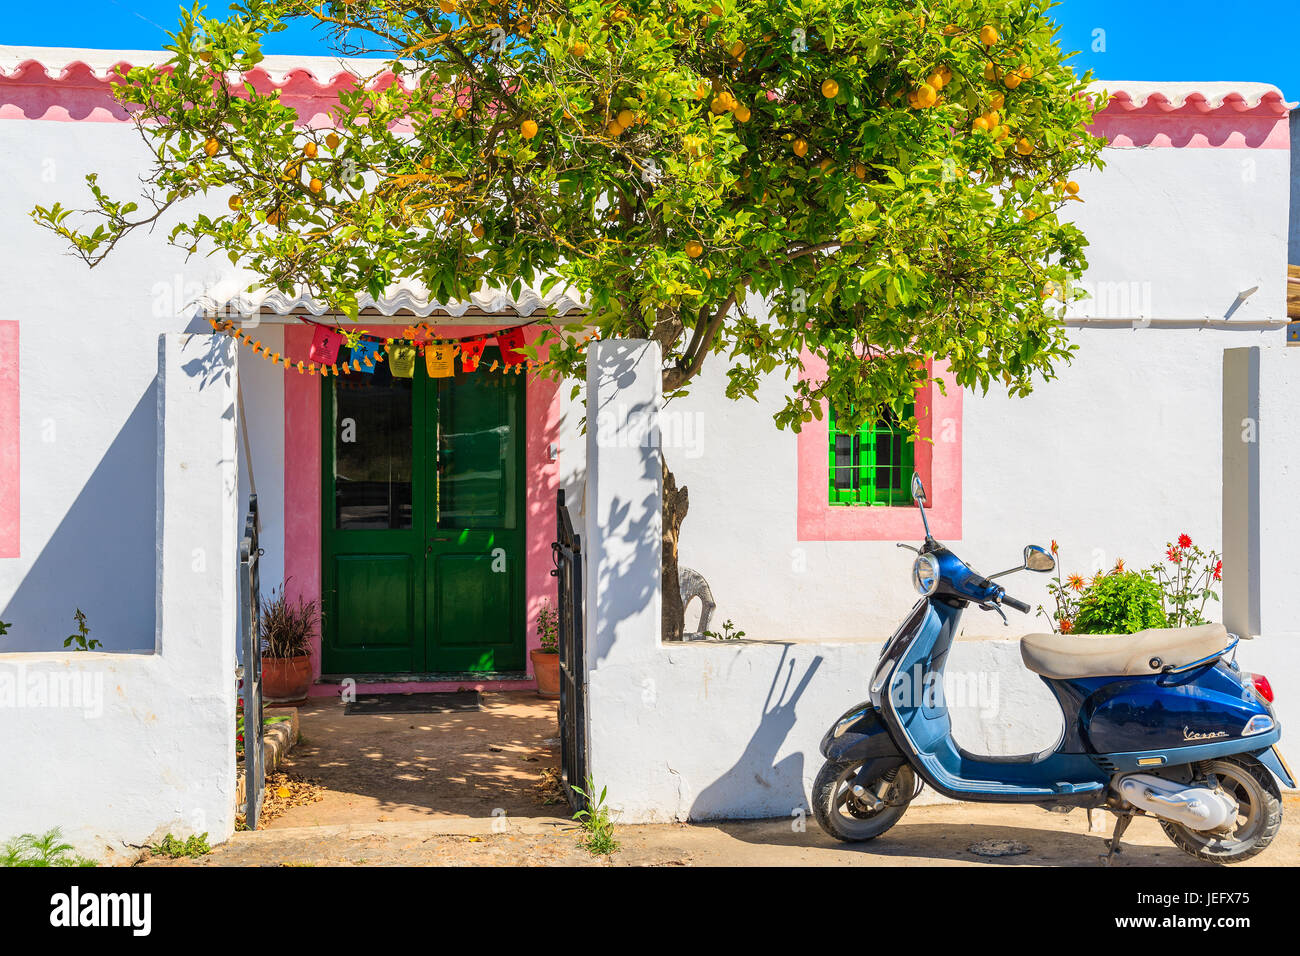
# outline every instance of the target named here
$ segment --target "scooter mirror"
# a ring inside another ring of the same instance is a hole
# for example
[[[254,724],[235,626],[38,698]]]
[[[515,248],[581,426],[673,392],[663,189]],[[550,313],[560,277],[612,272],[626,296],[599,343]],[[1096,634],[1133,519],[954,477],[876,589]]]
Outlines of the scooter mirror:
[[[1055,568],[1055,559],[1049,552],[1039,546],[1027,545],[1024,550],[1024,565],[1026,569],[1038,572],[1049,572]]]
[[[911,482],[911,494],[914,501],[921,505],[926,505],[926,493],[921,479],[918,473],[914,472]]]

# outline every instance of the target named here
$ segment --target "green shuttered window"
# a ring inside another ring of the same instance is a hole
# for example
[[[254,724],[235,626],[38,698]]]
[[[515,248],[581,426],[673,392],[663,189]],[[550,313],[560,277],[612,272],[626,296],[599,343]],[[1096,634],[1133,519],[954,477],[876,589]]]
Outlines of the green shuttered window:
[[[879,419],[867,422],[856,431],[841,431],[837,426],[835,413],[832,408],[829,433],[829,500],[832,505],[906,505],[909,501],[909,484],[914,465],[914,449],[891,409],[886,408]],[[913,405],[909,403],[904,410],[905,418],[914,415]]]

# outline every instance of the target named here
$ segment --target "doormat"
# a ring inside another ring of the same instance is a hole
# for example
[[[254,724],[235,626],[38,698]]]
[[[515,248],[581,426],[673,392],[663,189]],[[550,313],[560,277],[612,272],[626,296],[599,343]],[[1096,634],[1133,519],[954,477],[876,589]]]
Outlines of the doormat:
[[[379,694],[363,694],[345,705],[345,715],[371,715],[435,713],[469,711],[482,711],[481,695],[479,691],[471,691]]]

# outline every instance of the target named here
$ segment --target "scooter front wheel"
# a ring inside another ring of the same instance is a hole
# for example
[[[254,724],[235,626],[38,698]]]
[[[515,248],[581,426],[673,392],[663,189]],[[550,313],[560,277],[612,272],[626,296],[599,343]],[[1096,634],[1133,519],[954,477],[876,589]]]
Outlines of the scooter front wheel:
[[[1205,772],[1213,777],[1219,789],[1235,799],[1238,804],[1238,816],[1227,832],[1207,832],[1193,830],[1179,823],[1163,820],[1160,825],[1174,844],[1195,858],[1212,863],[1231,864],[1251,858],[1264,850],[1278,833],[1282,819],[1281,794],[1269,771],[1255,759],[1234,757],[1209,761],[1203,765]]]
[[[816,776],[813,789],[813,812],[821,828],[832,837],[845,842],[861,842],[880,836],[898,822],[915,794],[916,782],[913,770],[905,764],[894,769],[892,779],[881,795],[882,805],[873,809],[870,804],[859,799],[851,790],[851,785],[862,766],[862,761],[839,762],[827,761]],[[869,783],[866,789],[875,792],[884,779],[883,775]]]

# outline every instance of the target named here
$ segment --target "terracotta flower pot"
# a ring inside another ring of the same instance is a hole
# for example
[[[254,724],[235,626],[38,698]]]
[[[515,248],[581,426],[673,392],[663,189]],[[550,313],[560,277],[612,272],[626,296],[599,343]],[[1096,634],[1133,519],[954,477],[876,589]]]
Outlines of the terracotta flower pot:
[[[275,658],[262,656],[262,687],[264,699],[278,703],[300,703],[306,700],[311,681],[311,660],[309,655],[288,658]]]
[[[560,695],[560,682],[559,659],[558,653],[536,649],[529,652],[537,682],[537,692],[539,697],[550,699],[558,699]]]

